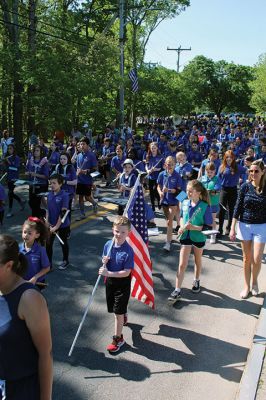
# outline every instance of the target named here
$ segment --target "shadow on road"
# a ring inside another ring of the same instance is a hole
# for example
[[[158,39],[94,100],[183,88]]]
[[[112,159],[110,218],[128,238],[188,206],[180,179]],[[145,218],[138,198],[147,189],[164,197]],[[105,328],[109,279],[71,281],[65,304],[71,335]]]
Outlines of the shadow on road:
[[[168,363],[173,363],[181,367],[178,369],[172,369],[175,373],[198,372],[206,372],[219,375],[225,379],[230,381],[239,382],[241,378],[242,372],[237,366],[244,364],[246,360],[248,352],[248,348],[243,347],[232,344],[219,339],[214,338],[181,328],[176,328],[165,324],[160,325],[158,334],[145,333],[145,335],[168,337],[177,339],[182,341],[192,354],[188,354],[182,351],[160,344],[142,337],[141,332],[143,325],[129,323],[128,326],[132,329],[133,345],[132,352],[139,354],[151,360]]]

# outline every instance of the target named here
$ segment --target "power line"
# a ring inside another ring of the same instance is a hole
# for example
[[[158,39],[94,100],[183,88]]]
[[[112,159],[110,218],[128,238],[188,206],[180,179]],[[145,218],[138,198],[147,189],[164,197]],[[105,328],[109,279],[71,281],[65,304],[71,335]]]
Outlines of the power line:
[[[177,64],[177,73],[179,73],[180,65],[180,55],[181,51],[191,51],[191,47],[189,48],[181,48],[181,46],[178,46],[180,47],[174,49],[170,48],[167,47],[167,50],[173,51],[177,51],[178,55]]]
[[[54,28],[59,30],[73,34],[79,36],[79,34],[75,32],[52,24],[45,22],[37,17],[36,16],[36,20],[43,24]],[[14,15],[16,15],[28,20],[28,17],[20,13],[14,12],[16,11],[8,10],[8,12]]]
[[[65,39],[57,35],[52,34],[42,31],[28,27],[24,25],[19,24],[12,22],[7,21],[0,19],[0,23],[2,23],[2,25],[8,24],[14,26],[20,27],[20,28],[44,35],[65,41],[69,43],[78,44],[76,45],[85,46],[83,47],[87,46],[86,44],[74,41],[69,39]]]

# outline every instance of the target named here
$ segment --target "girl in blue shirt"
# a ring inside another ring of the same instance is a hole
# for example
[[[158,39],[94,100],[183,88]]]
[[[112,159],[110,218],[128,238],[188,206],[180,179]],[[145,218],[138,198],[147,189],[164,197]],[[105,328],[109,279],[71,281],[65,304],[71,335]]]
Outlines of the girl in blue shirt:
[[[188,180],[191,178],[193,171],[193,166],[187,161],[186,154],[183,152],[178,152],[176,155],[176,159],[177,163],[175,168],[176,172],[178,172],[181,177],[182,181],[182,190],[186,192],[186,188]]]
[[[8,212],[6,216],[8,218],[13,216],[12,209],[13,205],[13,201],[14,199],[19,203],[21,211],[24,210],[25,205],[25,201],[22,201],[20,197],[14,193],[15,186],[15,182],[19,177],[20,158],[16,153],[15,146],[12,144],[10,144],[7,151],[8,155],[5,159],[6,166],[7,170],[7,178],[8,190],[9,208]]]
[[[221,205],[219,213],[219,234],[223,236],[223,227],[225,216],[226,210],[228,210],[228,221],[226,229],[226,235],[230,234],[229,233],[232,221],[234,208],[236,203],[237,197],[237,187],[239,183],[240,179],[246,172],[246,168],[241,166],[236,163],[236,158],[233,151],[229,150],[225,152],[222,163],[219,169],[217,176],[220,178],[222,186],[220,196],[220,205]]]
[[[51,143],[50,148],[49,154],[48,155],[48,159],[50,170],[50,174],[52,173],[55,167],[59,162],[60,154],[58,150],[58,148],[55,143]]]
[[[175,170],[175,159],[170,156],[165,159],[165,170],[160,173],[157,180],[158,186],[157,186],[160,197],[160,201],[163,208],[164,214],[167,221],[167,237],[166,242],[163,248],[167,251],[170,251],[170,247],[172,239],[173,231],[173,221],[175,217],[179,220],[179,214],[178,201],[176,197],[181,190],[182,185],[182,181],[180,176]]]
[[[49,272],[50,268],[50,263],[44,246],[46,240],[48,236],[48,232],[45,225],[39,218],[35,217],[29,217],[24,223],[22,229],[22,236],[23,242],[20,246],[20,252],[26,257],[28,264],[28,268],[26,274],[22,277],[28,281],[35,285],[39,285],[40,289],[44,287],[41,284],[45,283],[45,275]]]
[[[158,143],[153,142],[149,144],[148,152],[145,160],[144,160],[146,164],[145,168],[148,175],[148,176],[150,199],[153,211],[155,211],[155,200],[157,200],[158,208],[161,208],[160,203],[160,197],[157,188],[157,179],[159,175],[159,173],[162,169],[163,165],[163,158],[160,154],[158,147]]]
[[[26,173],[29,177],[30,182],[29,195],[29,204],[32,210],[32,216],[35,216],[39,218],[43,216],[43,213],[40,206],[41,204],[41,197],[37,195],[40,193],[47,192],[48,188],[49,168],[47,159],[44,155],[43,150],[39,145],[35,145],[33,149],[33,154],[28,160],[26,167],[27,172]]]

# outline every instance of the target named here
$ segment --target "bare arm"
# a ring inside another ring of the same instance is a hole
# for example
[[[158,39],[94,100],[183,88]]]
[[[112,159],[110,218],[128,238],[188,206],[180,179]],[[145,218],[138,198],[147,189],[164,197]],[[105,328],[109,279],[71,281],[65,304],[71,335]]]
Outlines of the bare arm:
[[[45,299],[41,294],[34,290],[27,290],[22,296],[19,304],[18,313],[19,317],[24,320],[28,328],[34,344],[39,356],[38,365],[38,370],[40,386],[40,400],[51,400],[52,392],[53,367],[52,356],[52,344],[49,315]]]

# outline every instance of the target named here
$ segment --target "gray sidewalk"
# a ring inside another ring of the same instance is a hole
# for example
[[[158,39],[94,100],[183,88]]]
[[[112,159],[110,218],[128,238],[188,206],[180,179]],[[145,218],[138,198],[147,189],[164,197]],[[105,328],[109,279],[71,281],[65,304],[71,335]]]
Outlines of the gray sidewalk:
[[[266,287],[266,273],[263,267],[260,277],[260,296],[256,298],[252,297],[246,300],[239,300],[239,294],[242,288],[242,258],[239,244],[224,240],[214,245],[207,244],[203,257],[202,290],[200,294],[193,294],[190,289],[193,278],[193,265],[191,261],[185,276],[182,300],[173,306],[169,306],[166,300],[173,287],[179,252],[179,243],[173,243],[171,254],[166,254],[162,249],[165,238],[165,223],[160,212],[155,219],[163,232],[160,236],[151,238],[150,247],[153,263],[153,273],[156,301],[156,307],[154,311],[132,299],[129,306],[129,324],[123,332],[127,343],[121,352],[116,355],[109,355],[105,349],[113,333],[113,316],[106,312],[104,286],[101,282],[71,358],[67,356],[85,308],[88,297],[96,281],[103,244],[111,237],[111,214],[94,217],[72,231],[70,243],[72,267],[65,271],[56,270],[48,276],[49,285],[45,292],[51,316],[54,352],[54,389],[53,400],[67,399],[80,400],[121,400],[135,400],[136,396],[149,400],[165,398],[179,400],[234,400],[239,390],[239,385],[256,329]],[[5,230],[21,239],[21,224],[29,213],[27,208],[23,213],[17,213],[15,217],[5,221]],[[61,251],[56,244],[55,255],[56,262],[61,260]]]

